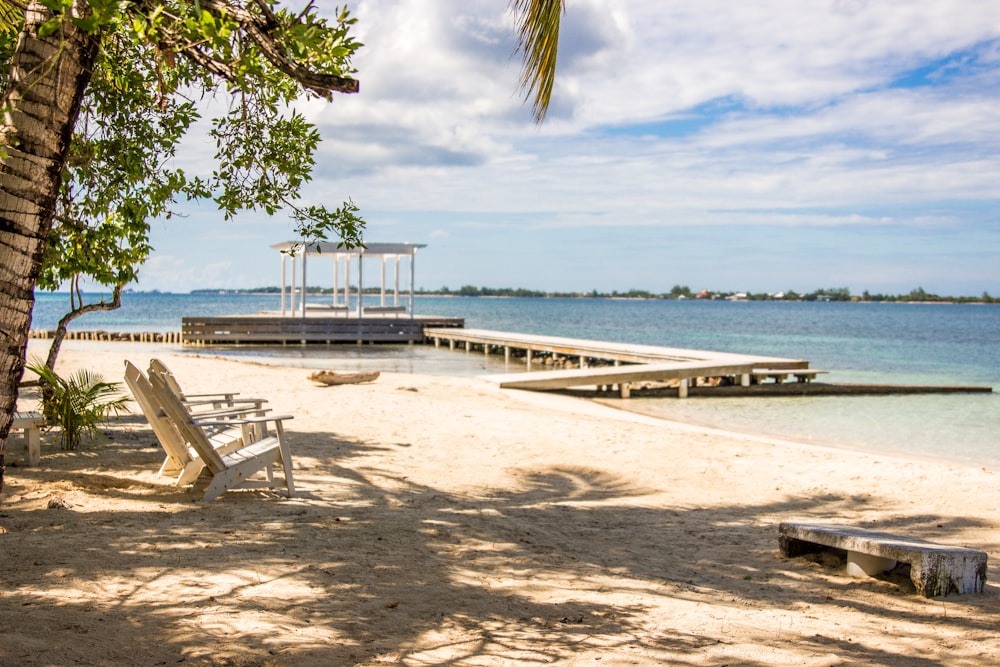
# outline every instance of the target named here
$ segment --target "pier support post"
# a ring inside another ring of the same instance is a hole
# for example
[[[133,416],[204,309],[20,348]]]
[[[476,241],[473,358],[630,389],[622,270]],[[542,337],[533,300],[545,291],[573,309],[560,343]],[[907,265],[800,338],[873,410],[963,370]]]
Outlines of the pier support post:
[[[530,369],[531,367],[532,357],[532,353],[531,349],[526,349],[526,360],[527,368]]]
[[[506,364],[510,362],[511,352],[510,346],[504,346],[504,358],[505,364]]]
[[[630,391],[631,387],[630,383],[624,382],[619,385],[620,392],[620,396],[622,399],[626,399],[630,398]]]
[[[751,383],[751,376],[749,373],[741,374],[741,379],[740,383],[742,387],[749,387]]]
[[[689,378],[683,378],[679,380],[678,393],[678,398],[688,398]]]

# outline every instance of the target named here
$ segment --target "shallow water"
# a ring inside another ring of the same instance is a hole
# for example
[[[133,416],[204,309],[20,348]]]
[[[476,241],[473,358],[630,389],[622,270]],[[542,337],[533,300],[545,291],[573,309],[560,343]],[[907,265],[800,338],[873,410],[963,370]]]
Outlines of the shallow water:
[[[417,313],[466,318],[466,327],[622,342],[800,358],[810,360],[812,367],[830,371],[823,381],[912,384],[973,385],[1000,387],[1000,306],[958,305],[668,301],[574,299],[417,298]],[[687,399],[632,399],[623,406],[649,414],[709,426],[823,444],[940,457],[1000,468],[1000,394]],[[422,346],[350,346],[219,348],[220,353],[238,356],[262,356],[305,367],[471,376],[504,371],[502,358]],[[121,311],[89,315],[77,321],[75,328],[130,331],[179,329],[182,314],[238,314],[278,308],[277,296],[189,295],[126,295]],[[52,328],[65,308],[66,295],[40,294],[35,313],[35,328]]]

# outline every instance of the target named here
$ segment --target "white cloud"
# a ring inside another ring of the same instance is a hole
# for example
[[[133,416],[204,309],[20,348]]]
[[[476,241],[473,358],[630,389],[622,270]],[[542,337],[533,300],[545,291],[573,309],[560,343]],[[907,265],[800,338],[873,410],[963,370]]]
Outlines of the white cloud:
[[[968,276],[989,273],[976,251],[999,250],[996,188],[1000,173],[1000,4],[992,0],[832,0],[824,3],[793,0],[675,2],[663,0],[569,0],[561,37],[559,71],[549,118],[537,127],[519,93],[513,22],[503,0],[362,0],[353,8],[363,49],[355,59],[362,92],[302,107],[323,134],[315,182],[304,191],[305,199],[336,205],[350,195],[368,219],[371,240],[435,241],[426,252],[439,271],[481,271],[483,277],[431,274],[426,284],[488,284],[491,275],[534,288],[565,279],[560,288],[644,287],[611,281],[658,274],[662,252],[655,243],[675,248],[677,233],[715,241],[720,228],[767,236],[779,252],[799,255],[823,233],[822,252],[853,256],[847,235],[863,230],[880,230],[870,248],[908,281],[935,268],[911,247],[897,248],[888,230],[963,230],[941,266],[969,259]],[[144,277],[185,273],[187,282],[221,280],[246,285],[246,261],[271,261],[249,246],[285,239],[288,225],[238,227],[239,233],[206,220],[204,230],[214,230],[212,248],[162,251],[184,259],[184,267],[144,268]],[[628,263],[610,262],[605,285],[589,267],[610,248],[630,253]],[[242,243],[232,267],[207,270],[219,260],[205,255]],[[538,247],[560,247],[560,257],[529,259]],[[725,276],[721,261],[712,266],[714,285],[725,288]],[[793,281],[753,289],[813,288]],[[1000,291],[1000,274],[978,288]],[[825,265],[819,260],[794,267],[803,273]],[[517,266],[495,256],[506,252],[524,261]],[[524,253],[517,248],[524,237],[536,245]],[[840,247],[833,231],[848,230]],[[739,244],[715,249],[716,256],[736,248]],[[888,282],[873,269],[863,274]],[[910,75],[920,86],[901,84]]]

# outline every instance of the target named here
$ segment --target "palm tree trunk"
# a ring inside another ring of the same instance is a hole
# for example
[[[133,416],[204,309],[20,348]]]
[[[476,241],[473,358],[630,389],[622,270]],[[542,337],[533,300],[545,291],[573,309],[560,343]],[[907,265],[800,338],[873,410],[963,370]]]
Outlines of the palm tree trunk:
[[[0,147],[7,155],[0,157],[0,493],[3,488],[4,460],[7,438],[16,404],[18,385],[22,377],[36,284],[70,142],[84,93],[89,83],[100,42],[100,35],[81,32],[71,21],[63,21],[63,28],[48,36],[40,36],[37,29],[53,16],[39,2],[30,2],[25,14],[26,20],[10,64],[9,84],[0,101],[0,108],[6,109]],[[86,0],[74,0],[73,14],[83,16],[90,10]]]

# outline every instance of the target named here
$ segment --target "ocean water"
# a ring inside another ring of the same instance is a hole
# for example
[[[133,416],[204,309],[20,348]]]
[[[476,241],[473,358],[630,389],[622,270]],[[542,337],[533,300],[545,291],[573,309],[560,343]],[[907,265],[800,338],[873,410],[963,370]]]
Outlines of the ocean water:
[[[463,317],[467,327],[538,334],[809,359],[812,367],[827,370],[824,381],[988,386],[1000,390],[1000,306],[988,305],[662,301],[591,299],[513,299],[417,297],[417,313]],[[860,450],[897,452],[979,464],[1000,470],[1000,392],[986,394],[838,397],[635,399],[620,403],[627,409],[701,425]],[[283,348],[225,348],[226,354],[280,358],[281,363],[348,370],[376,368],[394,371],[468,376],[503,371],[502,359],[420,346],[291,346]],[[124,296],[121,310],[87,315],[73,323],[75,329],[179,331],[182,314],[244,314],[279,308],[277,296],[134,294]],[[34,328],[53,328],[67,306],[67,295],[39,293],[33,320]]]

